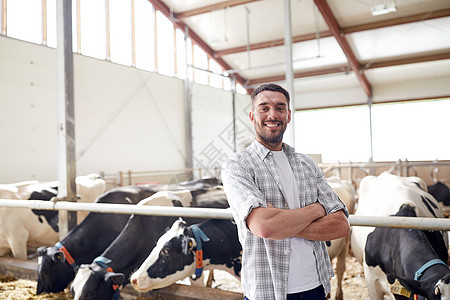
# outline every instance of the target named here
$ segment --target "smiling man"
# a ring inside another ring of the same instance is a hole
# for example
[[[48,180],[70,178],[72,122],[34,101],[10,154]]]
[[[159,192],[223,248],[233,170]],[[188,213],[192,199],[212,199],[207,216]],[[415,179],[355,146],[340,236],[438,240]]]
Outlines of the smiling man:
[[[246,299],[254,300],[265,299],[324,299],[331,289],[329,279],[334,275],[324,241],[343,237],[349,234],[348,212],[344,204],[329,186],[322,171],[312,159],[305,155],[297,152],[290,146],[282,142],[284,133],[291,118],[291,111],[289,105],[289,93],[277,84],[266,84],[257,88],[251,95],[252,109],[249,113],[249,118],[255,127],[256,137],[250,146],[232,156],[224,166],[222,172],[222,178],[229,204],[238,227],[239,239],[243,247],[242,268],[242,285]]]
[[[288,124],[291,119],[291,112],[289,108],[289,93],[284,94],[283,90],[279,91],[265,90],[252,97],[252,111],[249,112],[249,117],[255,127],[256,133],[256,139],[263,145],[270,150],[280,151],[281,149],[283,136]]]

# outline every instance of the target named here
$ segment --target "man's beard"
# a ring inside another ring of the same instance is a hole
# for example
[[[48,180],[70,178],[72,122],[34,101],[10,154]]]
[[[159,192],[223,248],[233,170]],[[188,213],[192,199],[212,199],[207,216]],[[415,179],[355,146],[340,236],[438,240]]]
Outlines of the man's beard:
[[[282,127],[280,131],[276,134],[275,135],[271,134],[267,134],[263,129],[264,129],[264,126],[260,127],[261,130],[258,132],[257,130],[256,132],[260,139],[262,141],[269,144],[277,144],[282,142],[284,133],[286,129],[285,125],[283,124],[280,126]]]

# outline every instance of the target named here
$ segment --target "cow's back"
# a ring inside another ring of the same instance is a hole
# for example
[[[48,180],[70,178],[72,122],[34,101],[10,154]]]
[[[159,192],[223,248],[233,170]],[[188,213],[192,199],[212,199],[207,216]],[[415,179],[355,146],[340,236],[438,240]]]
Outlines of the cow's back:
[[[388,216],[396,214],[403,204],[408,204],[414,207],[417,217],[443,217],[443,213],[439,208],[438,203],[431,194],[420,188],[421,184],[417,184],[415,179],[398,176],[385,172],[378,176],[366,176],[361,180],[358,191],[359,196],[357,209],[354,215],[361,216]],[[375,229],[374,227],[358,226],[352,227],[351,240],[351,245],[353,253],[357,259],[361,262],[363,261],[363,256],[367,235]]]

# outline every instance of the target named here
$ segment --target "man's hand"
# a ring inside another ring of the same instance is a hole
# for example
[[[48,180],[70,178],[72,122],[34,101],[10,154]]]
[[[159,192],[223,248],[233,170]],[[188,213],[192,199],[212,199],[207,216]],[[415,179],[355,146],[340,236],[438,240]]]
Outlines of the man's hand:
[[[300,232],[304,230],[314,221],[326,215],[324,208],[318,202],[302,208],[292,210],[275,208],[271,204],[267,203],[267,208],[263,207],[259,207],[252,210],[246,220],[248,228],[252,231],[252,233],[259,237],[273,239],[282,239],[295,236]]]
[[[304,229],[295,236],[311,240],[322,241],[327,241],[343,237],[349,236],[350,232],[350,226],[347,218],[343,210],[339,210],[339,211],[332,213],[321,218],[317,219]]]

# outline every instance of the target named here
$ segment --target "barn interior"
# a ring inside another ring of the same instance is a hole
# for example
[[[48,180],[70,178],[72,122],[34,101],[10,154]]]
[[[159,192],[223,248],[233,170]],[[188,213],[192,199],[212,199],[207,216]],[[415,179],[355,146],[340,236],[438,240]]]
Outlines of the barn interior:
[[[289,1],[285,3],[266,1],[130,1],[122,3],[72,1],[72,31],[73,72],[67,80],[73,82],[74,136],[74,163],[77,174],[102,173],[114,184],[146,182],[165,182],[188,169],[197,169],[193,176],[215,176],[226,156],[248,144],[253,136],[252,128],[248,122],[249,94],[259,84],[273,82],[281,84],[293,93],[292,102],[296,112],[285,137],[287,142],[297,146],[318,143],[321,131],[313,132],[317,138],[304,141],[303,127],[297,128],[304,119],[302,113],[326,111],[331,108],[361,108],[349,130],[355,134],[340,132],[343,143],[339,146],[353,155],[352,148],[359,144],[364,144],[363,154],[327,161],[332,163],[367,162],[386,162],[383,156],[377,159],[377,147],[395,148],[401,145],[389,146],[390,140],[371,136],[379,130],[371,121],[371,111],[386,103],[428,103],[430,107],[437,101],[447,101],[450,94],[450,58],[448,28],[450,4],[446,1]],[[57,79],[58,56],[56,49],[56,5],[54,1],[33,2],[29,24],[25,27],[18,21],[23,13],[19,3],[2,0],[1,60],[2,78],[2,137],[5,142],[2,147],[0,178],[3,184],[31,179],[52,180],[58,178],[58,135],[57,126],[60,116]],[[431,138],[420,143],[430,143],[430,151],[424,171],[428,184],[433,180],[429,175],[438,167],[440,178],[449,178],[449,173],[442,173],[448,162],[449,145],[435,142],[440,137],[444,140],[449,126],[438,114],[430,125],[417,120],[399,119],[400,124],[392,123],[398,135],[407,135],[409,123],[417,123]],[[404,149],[390,160],[395,165],[400,160],[409,165],[415,160],[412,149]],[[308,154],[322,154],[326,149],[306,150]],[[323,136],[331,142],[323,148],[333,148],[331,136]],[[323,120],[323,127],[340,126]],[[358,127],[364,127],[364,137],[359,137]],[[148,35],[143,34],[142,26],[149,26]],[[436,107],[430,113],[437,114],[443,110]],[[330,112],[339,115],[338,109]]]
[[[448,116],[450,105],[450,0],[191,0],[63,1],[51,0],[0,0],[0,139],[0,183],[7,184],[29,180],[69,182],[67,194],[76,175],[99,173],[109,188],[141,184],[176,184],[182,181],[220,176],[221,167],[229,155],[246,147],[254,137],[254,129],[248,119],[251,92],[261,84],[273,82],[284,86],[291,94],[292,119],[284,141],[314,158],[327,176],[336,175],[351,182],[356,189],[362,178],[387,171],[402,176],[419,176],[430,186],[439,181],[450,187],[450,150]],[[419,111],[409,114],[411,105],[419,107]]]

